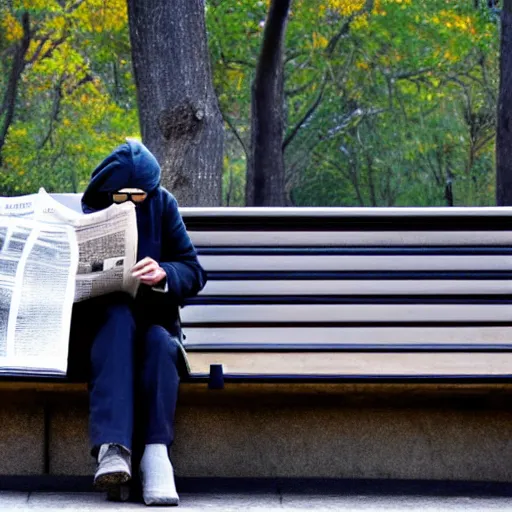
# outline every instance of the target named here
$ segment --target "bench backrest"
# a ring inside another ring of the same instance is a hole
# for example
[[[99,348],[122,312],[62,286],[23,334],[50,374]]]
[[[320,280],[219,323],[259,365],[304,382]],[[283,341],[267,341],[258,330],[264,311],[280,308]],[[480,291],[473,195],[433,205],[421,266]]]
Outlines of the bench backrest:
[[[201,294],[188,302],[182,313],[187,351],[199,374],[207,371],[210,363],[223,363],[228,374],[251,376],[419,377],[504,377],[512,373],[512,210],[507,208],[353,209],[182,209],[185,222],[209,275],[208,284]]]
[[[207,376],[211,364],[222,364],[227,375],[234,378],[405,379],[508,379],[512,374],[512,208],[182,208],[181,212],[203,265],[208,271],[209,281],[199,296],[188,301],[182,311],[185,345],[192,375]],[[79,195],[55,195],[68,206],[79,205]]]

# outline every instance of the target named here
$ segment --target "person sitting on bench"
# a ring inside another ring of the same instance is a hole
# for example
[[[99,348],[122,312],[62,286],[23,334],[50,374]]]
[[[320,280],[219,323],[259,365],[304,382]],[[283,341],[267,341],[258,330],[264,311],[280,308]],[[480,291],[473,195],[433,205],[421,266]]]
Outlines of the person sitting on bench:
[[[141,281],[135,300],[126,293],[114,293],[75,304],[73,311],[69,361],[70,375],[87,360],[90,383],[90,433],[92,452],[98,463],[94,481],[96,488],[108,490],[129,481],[132,475],[131,458],[135,427],[140,420],[142,441],[140,467],[143,500],[147,504],[178,504],[179,498],[175,487],[173,471],[168,452],[173,440],[173,424],[179,384],[180,338],[179,307],[185,298],[195,296],[205,285],[206,275],[197,258],[197,254],[187,232],[173,195],[160,185],[161,170],[157,160],[141,142],[129,140],[112,152],[94,171],[82,199],[82,208],[85,213],[101,210],[115,203],[131,201],[135,204],[138,232],[137,264],[132,269],[132,275]]]

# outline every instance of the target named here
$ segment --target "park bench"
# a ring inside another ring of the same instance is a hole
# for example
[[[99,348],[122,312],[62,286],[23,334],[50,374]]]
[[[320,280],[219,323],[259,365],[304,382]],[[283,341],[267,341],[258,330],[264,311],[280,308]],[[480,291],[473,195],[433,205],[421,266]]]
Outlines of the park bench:
[[[209,277],[204,291],[184,304],[181,314],[189,372],[186,380],[212,380],[212,387],[221,387],[223,381],[430,381],[464,381],[507,380],[512,374],[512,208],[182,208],[183,218]],[[74,208],[79,208],[79,195],[55,194],[56,198]]]
[[[212,364],[222,365],[225,380],[359,380],[441,380],[464,381],[508,379],[512,373],[512,210],[505,208],[346,208],[182,209],[185,222],[209,276],[208,284],[198,297],[188,301],[182,311],[185,345],[193,377],[206,376]]]
[[[182,307],[181,316],[189,372],[182,381],[177,419],[177,444],[173,449],[178,476],[286,476],[511,480],[512,474],[508,462],[512,456],[512,417],[509,411],[512,365],[512,208],[181,208],[183,218],[209,277],[205,290]],[[0,433],[0,486],[17,487],[1,475],[90,475],[94,467],[88,458],[86,385],[80,382],[15,382],[1,383]],[[19,438],[29,447],[26,458],[16,461]],[[56,195],[67,205],[79,205],[79,195]]]

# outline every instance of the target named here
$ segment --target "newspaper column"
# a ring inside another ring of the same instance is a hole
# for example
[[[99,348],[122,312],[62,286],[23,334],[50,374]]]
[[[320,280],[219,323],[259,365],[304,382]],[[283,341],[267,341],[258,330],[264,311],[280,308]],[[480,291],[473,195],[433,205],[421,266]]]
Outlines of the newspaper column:
[[[75,232],[71,227],[41,223],[31,219],[0,215],[0,374],[37,374],[62,375],[66,373],[67,365],[68,341],[72,302],[74,294],[76,269],[78,262],[78,255]]]

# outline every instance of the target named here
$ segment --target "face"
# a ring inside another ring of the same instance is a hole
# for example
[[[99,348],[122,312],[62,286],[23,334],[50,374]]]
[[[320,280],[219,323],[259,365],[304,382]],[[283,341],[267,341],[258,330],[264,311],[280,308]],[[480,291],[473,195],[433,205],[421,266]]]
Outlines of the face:
[[[116,204],[120,204],[128,201],[132,201],[136,205],[141,204],[147,197],[147,192],[141,189],[133,188],[124,188],[112,193],[112,202]]]

